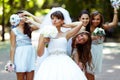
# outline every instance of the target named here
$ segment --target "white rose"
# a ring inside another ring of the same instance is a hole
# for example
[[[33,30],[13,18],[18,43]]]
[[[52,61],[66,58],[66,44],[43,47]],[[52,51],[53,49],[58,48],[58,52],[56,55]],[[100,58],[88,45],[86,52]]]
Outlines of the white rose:
[[[58,31],[56,27],[54,26],[47,25],[45,26],[42,28],[41,27],[40,34],[43,34],[45,36],[43,37],[55,38],[57,35]]]

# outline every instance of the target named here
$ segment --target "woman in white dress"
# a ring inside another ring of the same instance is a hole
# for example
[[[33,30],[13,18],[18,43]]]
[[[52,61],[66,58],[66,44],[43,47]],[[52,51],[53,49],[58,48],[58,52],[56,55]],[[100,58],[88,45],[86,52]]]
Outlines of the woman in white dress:
[[[72,22],[72,21],[69,15],[69,12],[65,9],[61,7],[53,7],[47,15],[45,15],[45,16],[42,21],[42,23],[40,19],[29,12],[27,11],[25,11],[21,14],[24,15],[30,16],[37,22],[34,22],[34,25],[39,26],[37,27],[41,26],[43,26],[39,28],[45,28],[43,27],[47,26],[45,25],[49,26],[47,25],[52,26],[53,25],[51,21],[50,15],[54,12],[59,10],[60,11],[63,13],[64,19],[64,23],[67,24]],[[39,55],[38,53],[37,57],[36,62],[36,67],[35,71],[36,73],[38,69],[41,64],[48,55],[47,47],[45,47],[44,50],[44,54],[43,55]],[[62,28],[60,29],[64,32],[70,30],[71,28],[60,27]],[[39,32],[42,30],[40,29],[39,29],[38,33]]]
[[[51,20],[53,25],[57,27],[58,33],[55,39],[50,39],[50,41],[48,45],[48,51],[49,55],[41,64],[39,68],[37,73],[35,75],[34,80],[87,80],[84,74],[74,61],[67,55],[67,43],[68,39],[75,35],[80,29],[82,26],[82,22],[79,22],[79,24],[73,23],[74,26],[77,26],[75,27],[69,31],[65,32],[63,32],[61,31],[61,27],[64,23],[64,17],[62,13],[60,12],[62,11],[56,11],[51,14],[51,19],[53,20]],[[40,36],[38,48],[39,51],[38,51],[41,56],[44,52],[44,48],[45,46],[44,41],[45,43],[44,38],[44,36],[41,34]]]

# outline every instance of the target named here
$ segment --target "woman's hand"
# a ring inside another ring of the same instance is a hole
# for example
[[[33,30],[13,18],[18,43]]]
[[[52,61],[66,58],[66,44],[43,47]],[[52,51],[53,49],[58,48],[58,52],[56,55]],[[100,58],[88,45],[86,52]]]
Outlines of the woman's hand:
[[[40,18],[34,15],[27,11],[25,11],[21,14],[24,16],[28,16],[33,18],[36,22],[41,23],[41,22]]]
[[[35,22],[34,20],[27,17],[25,17],[25,22],[31,24]]]
[[[82,71],[85,71],[85,69],[82,62],[79,62],[78,65]]]
[[[50,40],[50,38],[44,38],[44,43],[48,43]]]
[[[32,14],[30,12],[26,11],[25,11],[21,14],[24,16],[32,16]]]
[[[92,36],[92,40],[96,40],[104,38],[104,36]]]

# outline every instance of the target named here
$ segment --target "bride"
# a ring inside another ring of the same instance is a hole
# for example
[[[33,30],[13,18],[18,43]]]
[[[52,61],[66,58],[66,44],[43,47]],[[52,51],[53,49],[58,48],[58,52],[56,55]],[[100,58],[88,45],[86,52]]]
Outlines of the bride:
[[[65,22],[65,17],[63,13],[58,8],[58,10],[53,12],[50,16],[52,24],[53,25],[57,28],[58,32],[58,33],[56,37],[57,38],[51,39],[50,40],[48,46],[48,54],[47,59],[46,57],[44,61],[43,61],[38,69],[38,70],[35,75],[34,80],[87,80],[84,74],[74,61],[67,55],[67,41],[72,37],[79,31],[82,26],[82,22],[76,23],[72,23],[71,26],[75,26],[75,27],[68,31],[62,32],[64,31],[61,31],[62,26]],[[38,53],[39,55],[43,55],[46,41],[45,39],[46,39],[41,33],[40,35],[38,47]]]

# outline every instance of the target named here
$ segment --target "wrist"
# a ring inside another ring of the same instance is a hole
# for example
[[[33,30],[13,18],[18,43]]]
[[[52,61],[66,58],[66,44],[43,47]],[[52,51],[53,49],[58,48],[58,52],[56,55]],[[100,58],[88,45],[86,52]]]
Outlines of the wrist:
[[[114,12],[114,14],[118,14],[118,12]]]

